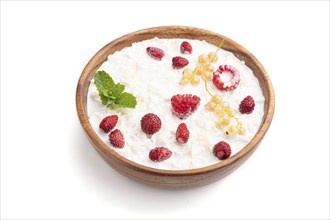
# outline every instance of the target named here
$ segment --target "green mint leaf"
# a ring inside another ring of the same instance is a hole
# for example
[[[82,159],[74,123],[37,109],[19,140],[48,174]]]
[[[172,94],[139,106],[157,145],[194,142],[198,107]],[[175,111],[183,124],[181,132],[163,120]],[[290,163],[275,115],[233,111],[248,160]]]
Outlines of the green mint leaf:
[[[135,107],[137,104],[136,97],[129,93],[125,92],[121,94],[120,97],[119,97],[115,100],[115,104],[116,104],[122,107],[129,108],[135,108]]]
[[[112,89],[115,85],[115,84],[112,78],[104,71],[98,71],[94,76],[94,82],[96,86],[99,93],[99,95],[101,94],[106,97],[110,98],[112,95]],[[102,100],[102,98],[100,95],[101,100]]]
[[[103,105],[106,105],[108,102],[108,97],[104,96],[103,94],[99,93],[99,95]]]
[[[117,83],[117,85],[116,83],[112,89],[112,95],[115,97],[120,97],[120,96],[123,92],[125,90],[125,86],[119,83]]]
[[[106,105],[108,108],[113,109],[120,107],[129,108],[135,108],[136,104],[137,104],[136,97],[130,93],[124,92],[125,88],[125,85],[119,83],[115,84],[115,83],[109,74],[104,71],[99,71],[95,73],[94,78],[94,82],[96,86],[101,100],[103,105]]]

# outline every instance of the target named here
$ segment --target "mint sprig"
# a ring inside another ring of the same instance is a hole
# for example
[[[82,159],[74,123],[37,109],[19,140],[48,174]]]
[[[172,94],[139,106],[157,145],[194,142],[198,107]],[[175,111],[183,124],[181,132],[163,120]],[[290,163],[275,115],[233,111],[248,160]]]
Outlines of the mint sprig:
[[[99,71],[95,73],[94,78],[94,82],[96,86],[101,100],[103,105],[106,105],[108,108],[113,109],[120,107],[125,108],[135,108],[136,104],[137,104],[136,97],[130,93],[124,92],[125,88],[125,85],[119,83],[115,83],[109,74],[104,71]]]

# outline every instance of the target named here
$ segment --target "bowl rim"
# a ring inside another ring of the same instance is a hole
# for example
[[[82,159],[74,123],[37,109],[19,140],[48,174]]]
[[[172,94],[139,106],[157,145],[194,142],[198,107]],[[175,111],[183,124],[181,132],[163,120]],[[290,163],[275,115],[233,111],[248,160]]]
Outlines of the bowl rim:
[[[135,31],[119,37],[113,40],[100,49],[89,61],[86,65],[79,79],[76,90],[76,108],[79,120],[85,132],[92,143],[96,148],[113,160],[117,160],[122,164],[137,171],[139,171],[155,175],[168,176],[185,176],[194,175],[212,172],[216,170],[220,170],[231,165],[252,151],[256,149],[258,145],[267,132],[267,131],[270,126],[275,110],[275,96],[272,84],[266,71],[259,61],[251,53],[238,43],[220,34],[207,30],[199,28],[186,26],[158,26]],[[225,48],[226,43],[232,44],[241,51],[246,51],[249,57],[258,68],[265,82],[266,89],[268,96],[268,106],[264,110],[264,115],[260,126],[255,136],[250,140],[248,144],[235,154],[224,160],[218,162],[214,164],[203,167],[183,170],[171,170],[154,168],[143,165],[130,160],[121,155],[107,145],[95,132],[88,119],[87,108],[84,103],[84,97],[88,95],[83,93],[83,86],[89,86],[90,81],[86,82],[88,74],[96,74],[91,72],[95,67],[92,61],[96,60],[105,55],[109,49],[126,38],[147,33],[148,34],[159,31],[173,30],[176,29],[188,29],[203,32],[226,40],[222,48]]]

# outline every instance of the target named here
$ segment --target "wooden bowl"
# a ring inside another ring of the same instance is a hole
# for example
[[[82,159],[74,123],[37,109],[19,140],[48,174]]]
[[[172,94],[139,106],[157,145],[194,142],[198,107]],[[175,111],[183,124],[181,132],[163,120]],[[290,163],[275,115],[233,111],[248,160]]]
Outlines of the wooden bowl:
[[[83,128],[94,147],[107,163],[120,173],[140,182],[159,187],[166,188],[190,188],[205,185],[216,181],[224,177],[232,172],[248,159],[258,146],[266,133],[271,123],[273,117],[275,105],[275,97],[271,82],[264,68],[252,54],[239,44],[228,38],[219,34],[206,30],[191,27],[179,26],[165,26],[141,30],[123,36],[111,42],[98,51],[87,64],[82,73],[77,86],[76,95],[76,105],[79,118]],[[125,47],[129,47],[132,43],[154,38],[182,38],[204,40],[216,46],[218,46],[223,38],[225,42],[222,48],[235,54],[238,59],[243,60],[248,67],[253,70],[254,74],[258,79],[265,99],[264,112],[262,123],[257,133],[251,141],[239,152],[227,159],[216,164],[196,169],[174,171],[157,169],[144,166],[131,161],[118,154],[104,143],[98,136],[93,129],[88,119],[87,108],[87,95],[90,82],[94,74],[109,55]]]

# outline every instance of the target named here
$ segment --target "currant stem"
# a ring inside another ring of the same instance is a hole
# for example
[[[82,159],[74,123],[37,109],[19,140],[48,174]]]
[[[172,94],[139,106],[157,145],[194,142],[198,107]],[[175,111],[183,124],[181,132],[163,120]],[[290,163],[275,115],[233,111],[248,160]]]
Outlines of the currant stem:
[[[220,44],[215,53],[219,53],[218,52],[222,46],[224,42],[224,40],[223,38]]]
[[[243,128],[242,124],[241,123],[238,118],[231,114],[230,107],[226,106],[225,107],[222,101],[217,99],[218,100],[218,104],[222,107],[224,112],[225,112],[236,121],[236,128],[239,129]],[[214,96],[210,91],[208,88],[207,81],[204,81],[205,89],[208,94],[212,97],[214,97]],[[222,46],[224,42],[224,39],[223,39],[220,44],[215,53],[217,54],[220,49]],[[201,65],[197,68],[197,70],[202,66],[206,64],[204,63],[205,64]],[[195,74],[195,71],[194,72]]]
[[[208,94],[212,97],[214,96],[209,90],[207,85],[207,81],[204,81],[205,88]]]

